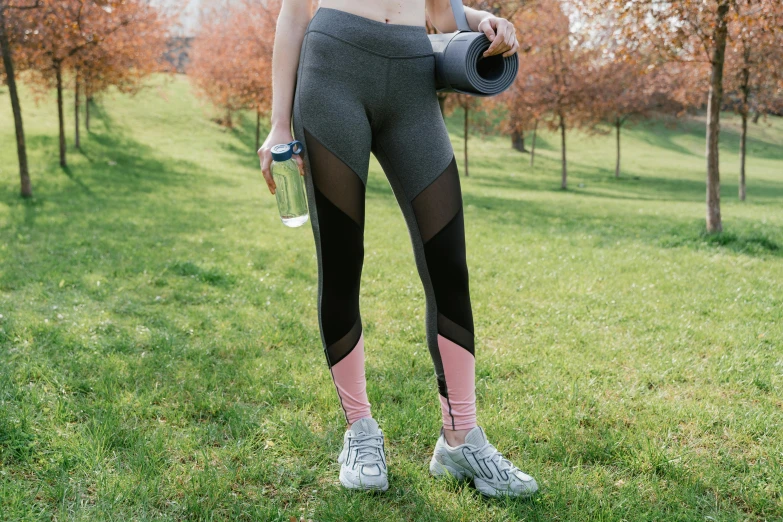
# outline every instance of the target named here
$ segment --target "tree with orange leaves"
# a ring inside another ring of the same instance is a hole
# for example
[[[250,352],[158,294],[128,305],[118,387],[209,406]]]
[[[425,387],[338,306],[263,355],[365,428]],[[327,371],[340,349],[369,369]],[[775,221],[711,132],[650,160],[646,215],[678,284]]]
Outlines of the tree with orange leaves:
[[[728,103],[741,118],[740,153],[740,166],[738,196],[741,201],[746,200],[746,162],[748,119],[751,111],[761,114],[783,110],[783,31],[778,29],[783,23],[783,4],[772,2],[746,2],[737,2],[736,8],[740,16],[738,22],[730,25],[726,64],[726,90]],[[740,23],[748,10],[767,10],[766,15],[750,14],[756,19],[754,24]]]
[[[613,26],[619,46],[626,54],[634,57],[654,55],[660,60],[704,63],[708,64],[709,88],[707,99],[706,151],[707,180],[706,187],[706,229],[709,234],[723,231],[720,207],[719,144],[720,112],[724,102],[724,76],[727,48],[732,26],[753,28],[766,27],[773,31],[781,31],[780,0],[643,0],[632,2],[625,0],[574,0],[581,6],[584,19]]]
[[[514,25],[523,28],[520,40],[520,48],[529,49],[521,60],[516,84],[510,95],[513,102],[522,106],[517,110],[512,110],[510,114],[515,117],[529,118],[536,122],[540,119],[551,129],[559,131],[561,140],[561,189],[567,189],[566,131],[570,128],[591,128],[597,123],[596,112],[592,105],[598,98],[601,78],[597,69],[597,53],[592,47],[585,45],[582,35],[572,32],[569,18],[559,0],[538,0],[534,7],[519,12]],[[529,121],[522,120],[516,125],[529,125]]]
[[[75,144],[79,149],[80,124],[79,126],[80,96],[83,90],[86,100],[85,105],[86,117],[85,122],[89,131],[89,114],[90,102],[94,96],[110,87],[114,87],[124,93],[136,93],[143,87],[143,79],[155,72],[167,70],[168,66],[163,61],[168,35],[168,28],[171,22],[164,13],[145,2],[137,2],[125,14],[127,23],[120,23],[119,27],[94,45],[86,46],[72,58],[70,65],[74,75],[75,113]]]
[[[34,24],[30,39],[26,42],[31,68],[36,73],[33,77],[42,86],[49,88],[56,87],[58,110],[60,165],[66,167],[66,155],[63,104],[63,75],[73,63],[77,56],[86,49],[100,44],[123,27],[132,22],[134,15],[144,0],[41,0],[41,6],[34,11]]]
[[[621,170],[621,130],[625,125],[651,117],[654,112],[660,114],[681,114],[699,101],[704,90],[699,87],[690,71],[684,71],[670,64],[656,65],[631,60],[613,59],[604,61],[599,68],[600,88],[596,90],[596,96],[590,105],[595,114],[595,118],[612,126],[615,132],[616,144],[615,178],[619,178]]]
[[[259,0],[243,0],[228,7],[210,8],[203,15],[204,22],[191,48],[191,60],[187,73],[205,96],[215,105],[226,110],[226,125],[232,126],[232,113],[241,109],[252,109],[256,114],[256,149],[260,147],[260,116],[271,108],[271,62],[277,16],[280,6],[279,2],[263,3]]]
[[[25,2],[12,2],[8,0],[0,0],[0,53],[2,53],[3,67],[0,71],[0,79],[3,83],[8,85],[15,125],[17,149],[21,187],[21,197],[26,198],[32,197],[32,186],[29,174],[22,114],[16,81],[16,75],[19,69],[18,53],[16,52],[30,25],[30,19],[29,12],[40,7],[40,0],[32,0]]]

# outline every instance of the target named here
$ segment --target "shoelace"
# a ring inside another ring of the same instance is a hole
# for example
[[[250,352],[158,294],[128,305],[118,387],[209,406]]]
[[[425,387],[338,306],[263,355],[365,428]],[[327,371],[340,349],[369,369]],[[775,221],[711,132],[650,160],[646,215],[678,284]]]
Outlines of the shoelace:
[[[356,450],[357,454],[355,462],[359,464],[382,464],[383,460],[381,456],[383,447],[383,437],[380,435],[351,435],[352,448]]]
[[[477,450],[473,451],[474,458],[475,457],[487,458],[489,461],[494,462],[500,471],[514,472],[519,469],[508,459],[506,459],[491,443],[487,443]]]

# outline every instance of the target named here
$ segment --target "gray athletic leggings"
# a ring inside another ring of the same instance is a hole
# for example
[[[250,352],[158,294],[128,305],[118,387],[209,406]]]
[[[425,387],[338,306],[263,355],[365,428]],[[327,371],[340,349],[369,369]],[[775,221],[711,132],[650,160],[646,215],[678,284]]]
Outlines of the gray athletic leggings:
[[[303,157],[308,200],[318,262],[318,319],[324,351],[348,423],[370,415],[364,376],[364,341],[359,306],[359,291],[364,252],[363,243],[366,186],[371,152],[383,168],[406,220],[418,270],[426,295],[426,338],[435,369],[445,428],[466,430],[475,426],[474,330],[469,291],[460,182],[455,157],[437,99],[434,76],[434,55],[424,26],[388,24],[339,10],[320,6],[308,24],[300,54],[293,107],[294,137],[305,144]]]

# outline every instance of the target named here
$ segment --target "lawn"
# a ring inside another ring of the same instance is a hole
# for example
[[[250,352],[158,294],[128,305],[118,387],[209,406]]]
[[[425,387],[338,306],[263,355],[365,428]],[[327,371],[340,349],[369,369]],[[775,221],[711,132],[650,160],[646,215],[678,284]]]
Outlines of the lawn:
[[[377,161],[371,158],[361,300],[370,402],[386,436],[391,489],[382,496],[345,492],[337,480],[344,421],[321,347],[316,314],[317,270],[311,226],[289,229],[280,224],[274,199],[265,188],[254,152],[252,118],[229,131],[212,121],[219,113],[197,99],[185,78],[156,79],[137,97],[109,93],[98,102],[81,153],[72,149],[72,106],[66,104],[69,168],[57,166],[56,106],[51,95],[37,105],[27,90],[23,102],[35,199],[21,201],[7,88],[0,93],[0,520],[444,520],[644,520],[783,520],[783,118],[750,127],[747,202],[737,201],[738,119],[726,113],[721,136],[723,235],[704,237],[704,125],[697,117],[674,128],[658,122],[630,128],[623,135],[624,176],[614,180],[614,137],[569,134],[569,191],[559,191],[559,142],[556,134],[540,133],[535,167],[502,136],[470,137],[470,177],[462,179],[476,341],[478,419],[501,452],[538,479],[542,492],[531,500],[486,500],[470,486],[430,479],[427,466],[441,421],[436,384],[424,334],[424,298],[404,221]],[[462,115],[447,119],[459,164],[463,168]]]

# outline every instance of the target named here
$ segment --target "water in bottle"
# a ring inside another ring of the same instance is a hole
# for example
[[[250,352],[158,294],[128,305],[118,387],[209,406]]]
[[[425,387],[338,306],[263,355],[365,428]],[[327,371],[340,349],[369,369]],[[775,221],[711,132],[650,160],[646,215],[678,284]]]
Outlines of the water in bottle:
[[[291,154],[300,154],[304,147],[298,139],[286,144],[278,144],[272,147],[271,152],[272,158],[271,173],[276,186],[275,194],[281,219],[284,224],[289,227],[298,227],[306,223],[309,217],[304,181],[297,164]]]

